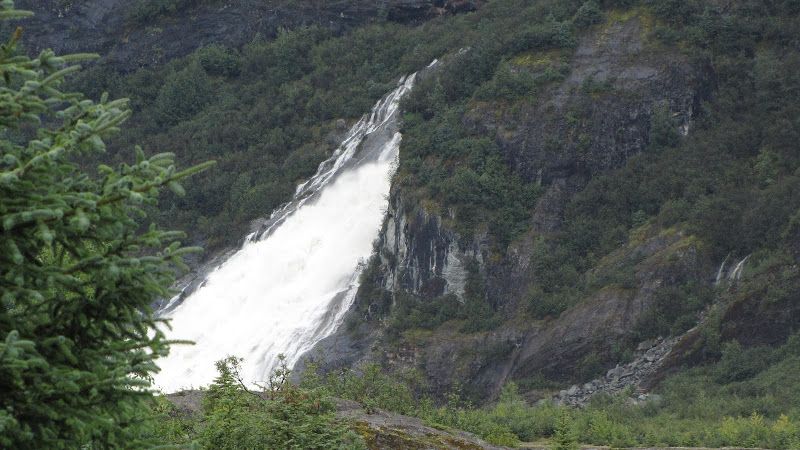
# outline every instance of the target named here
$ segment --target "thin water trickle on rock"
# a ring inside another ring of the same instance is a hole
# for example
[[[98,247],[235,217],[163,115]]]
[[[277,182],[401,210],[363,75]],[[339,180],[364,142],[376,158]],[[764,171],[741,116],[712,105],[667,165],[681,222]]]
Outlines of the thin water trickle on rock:
[[[726,281],[730,283],[740,280],[750,256],[748,255],[738,262],[727,269],[725,268],[730,257],[728,254],[721,264],[716,275],[714,285],[719,286],[722,281]]]
[[[316,176],[298,186],[293,200],[274,213],[261,229],[251,234],[241,249],[210,274],[202,286],[166,315],[171,320],[172,330],[166,334],[169,338],[195,341],[195,346],[174,345],[168,357],[158,360],[162,371],[155,376],[155,386],[165,392],[208,385],[216,375],[215,362],[230,355],[244,358],[242,375],[249,384],[265,381],[278,362],[278,354],[284,354],[289,367],[317,342],[335,330],[354,297],[363,263],[370,255],[386,210],[391,176],[394,171],[401,137],[397,130],[397,112],[399,101],[413,86],[415,74],[400,81],[396,90],[385,97],[350,130],[348,137],[332,157],[321,164]]]

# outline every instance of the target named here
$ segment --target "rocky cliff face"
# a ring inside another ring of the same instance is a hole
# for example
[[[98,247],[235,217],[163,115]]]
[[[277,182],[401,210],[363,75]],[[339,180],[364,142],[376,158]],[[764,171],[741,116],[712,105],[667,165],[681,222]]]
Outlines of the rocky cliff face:
[[[580,38],[573,54],[568,56],[555,53],[531,53],[519,56],[510,61],[512,71],[539,74],[549,69],[566,72],[564,81],[543,90],[536,105],[514,111],[495,104],[480,105],[471,112],[468,123],[476,132],[496,136],[514,170],[528,180],[537,180],[549,185],[558,180],[595,175],[624,164],[628,157],[639,153],[647,146],[650,136],[650,118],[654,108],[664,102],[675,117],[681,135],[686,135],[693,126],[693,117],[700,109],[701,101],[709,98],[713,84],[713,73],[706,61],[692,61],[651,38],[652,19],[644,14],[611,15],[603,26],[586,31]]]
[[[381,260],[382,265],[387,268],[383,287],[388,291],[400,290],[429,297],[435,297],[447,294],[453,294],[463,301],[467,273],[465,265],[467,260],[473,259],[482,264],[484,256],[480,240],[468,241],[443,226],[441,218],[421,208],[410,214],[405,213],[402,196],[395,194],[392,198],[386,224],[380,238]]]
[[[93,52],[101,54],[105,63],[124,71],[134,70],[139,66],[165,62],[175,57],[183,56],[204,45],[216,44],[237,47],[250,42],[259,35],[266,39],[275,36],[279,29],[292,29],[303,26],[314,25],[330,29],[337,33],[345,31],[359,25],[385,19],[405,23],[418,21],[444,14],[468,11],[480,6],[484,0],[472,0],[455,2],[430,0],[390,0],[385,2],[359,1],[267,0],[207,1],[185,2],[188,6],[144,22],[133,20],[132,15],[137,2],[120,0],[84,0],[68,2],[57,0],[18,0],[15,4],[18,9],[32,10],[37,15],[20,23],[26,29],[23,40],[29,43],[35,52],[51,47],[58,54]]]
[[[535,72],[562,65],[570,68],[562,82],[539,93],[537,105],[514,111],[501,104],[477,103],[465,116],[465,125],[478,134],[491,136],[499,143],[514,171],[528,180],[537,180],[548,187],[534,208],[529,231],[502,254],[492,253],[488,240],[480,233],[466,239],[445,225],[448,220],[422,205],[409,211],[405,207],[407,192],[394,188],[387,220],[378,244],[380,259],[380,287],[393,294],[413,295],[424,300],[452,293],[463,300],[467,261],[477,261],[488,303],[504,317],[504,324],[491,332],[464,334],[450,321],[434,331],[406,332],[398,342],[387,347],[379,320],[368,321],[355,336],[345,329],[318,345],[324,360],[334,365],[353,365],[364,359],[381,360],[396,368],[422,368],[434,389],[443,392],[459,383],[489,398],[509,379],[525,380],[540,377],[563,381],[574,379],[594,354],[601,369],[615,364],[609,355],[614,345],[632,338],[632,330],[651,312],[660,289],[678,286],[690,279],[713,281],[715,271],[707,248],[680,230],[646,230],[600,262],[593,271],[612,271],[624,264],[630,265],[635,281],[628,286],[613,282],[601,286],[560,316],[537,321],[526,317],[525,306],[537,283],[532,261],[536,239],[559,231],[569,199],[584,188],[589,177],[624,164],[629,157],[643,151],[649,140],[651,111],[659,104],[668,105],[680,133],[691,133],[694,114],[713,88],[713,76],[708,66],[648,40],[650,22],[647,16],[632,14],[625,17],[610,17],[606,24],[589,29],[580,38],[574,55],[526,54],[511,60],[511,70]]]

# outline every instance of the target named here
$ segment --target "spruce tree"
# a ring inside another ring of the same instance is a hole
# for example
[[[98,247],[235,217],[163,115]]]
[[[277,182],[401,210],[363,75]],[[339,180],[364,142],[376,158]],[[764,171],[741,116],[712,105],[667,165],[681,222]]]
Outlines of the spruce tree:
[[[562,411],[559,416],[555,431],[555,435],[552,437],[555,444],[553,448],[556,450],[574,450],[578,448],[574,431],[572,428],[571,419],[566,411]]]
[[[169,346],[149,305],[159,296],[169,296],[168,286],[174,281],[174,266],[183,267],[181,256],[198,248],[180,246],[181,232],[142,229],[134,218],[143,215],[140,205],[155,202],[159,188],[166,186],[178,194],[184,192],[178,181],[211,165],[206,163],[181,172],[174,167],[172,153],[160,153],[147,158],[139,147],[135,148],[135,162],[114,168],[102,165],[91,171],[82,170],[75,158],[87,160],[105,148],[104,142],[130,114],[125,100],[109,101],[106,94],[96,103],[77,93],[62,92],[65,77],[81,69],[75,62],[97,57],[92,55],[58,56],[46,49],[35,60],[16,52],[22,28],[18,28],[6,45],[0,45],[0,266],[0,448],[22,448],[135,447],[146,444],[141,438],[151,396],[150,377],[157,369],[157,358],[168,353]],[[0,19],[22,19],[32,13],[15,10],[12,0],[0,1]]]

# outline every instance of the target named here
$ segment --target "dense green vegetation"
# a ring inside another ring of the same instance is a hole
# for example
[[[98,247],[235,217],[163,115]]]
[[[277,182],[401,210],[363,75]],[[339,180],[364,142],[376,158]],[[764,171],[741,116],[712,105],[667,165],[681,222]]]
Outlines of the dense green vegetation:
[[[139,232],[143,204],[153,204],[160,188],[167,187],[177,194],[184,193],[178,181],[211,165],[206,163],[178,172],[171,153],[162,153],[146,158],[141,148],[128,148],[130,164],[122,163],[116,169],[101,164],[94,173],[84,172],[76,162],[77,156],[93,156],[105,150],[104,140],[120,130],[118,126],[130,115],[126,100],[110,100],[104,94],[97,103],[63,89],[65,77],[81,69],[74,62],[92,59],[97,55],[56,56],[49,49],[32,59],[16,51],[22,27],[0,49],[0,146],[4,155],[0,162],[0,268],[0,446],[6,448],[72,448],[102,446],[145,446],[154,443],[144,439],[151,396],[149,377],[158,369],[154,361],[169,352],[169,345],[149,305],[159,296],[167,296],[175,277],[174,266],[183,267],[182,256],[200,249],[180,246],[181,232],[160,230],[154,227]],[[15,10],[12,2],[2,2],[0,15],[3,19],[25,17],[31,14]]]
[[[512,73],[505,61],[511,57],[527,51],[561,50],[569,51],[575,46],[574,29],[570,20],[581,2],[538,2],[530,6],[520,2],[495,2],[485,8],[479,22],[484,32],[470,40],[469,49],[454,56],[440,75],[423,81],[405,103],[404,133],[399,180],[402,186],[413,192],[412,200],[433,199],[441,208],[455,211],[454,228],[463,234],[487,227],[495,242],[495,250],[502,251],[513,238],[526,231],[530,210],[541,191],[539,184],[523,181],[519,175],[511,171],[492,136],[470,135],[463,127],[465,113],[477,101],[500,100],[518,108],[520,103],[535,101],[538,86],[562,80],[567,67],[555,72],[549,71],[535,77],[523,72]],[[416,207],[413,201],[406,206],[410,209]]]
[[[463,57],[455,58],[442,76],[423,84],[407,105],[403,168],[418,176],[411,178],[413,186],[429,188],[418,195],[438,197],[440,191],[447,194],[442,203],[459,211],[455,225],[461,231],[471,231],[479,224],[467,220],[485,212],[499,251],[524,229],[529,210],[541,190],[510,172],[494,141],[476,136],[463,136],[458,122],[470,97],[533,101],[537,85],[562,80],[566,65],[536,78],[511,73],[503,62],[506,57],[531,49],[571,48],[574,44],[570,19],[582,2],[540,2],[530,6],[513,2],[492,2],[476,14],[434,20],[417,29],[392,23],[366,26],[340,38],[315,27],[281,33],[274,41],[257,40],[239,50],[210,46],[198,49],[194,54],[161,67],[146,68],[124,75],[96,66],[75,80],[75,88],[94,98],[104,92],[132,98],[133,124],[111,146],[110,155],[134,141],[149,149],[170,148],[186,165],[210,158],[218,158],[221,168],[199,180],[197,189],[180,199],[164,198],[160,220],[165,226],[182,227],[193,237],[208,239],[205,246],[212,250],[233,244],[252,219],[264,215],[289,197],[297,180],[309,176],[332,148],[331,134],[334,118],[356,119],[391,87],[391,80],[422,68],[432,60],[462,48],[471,48]],[[465,160],[468,164],[455,170],[456,161]]]

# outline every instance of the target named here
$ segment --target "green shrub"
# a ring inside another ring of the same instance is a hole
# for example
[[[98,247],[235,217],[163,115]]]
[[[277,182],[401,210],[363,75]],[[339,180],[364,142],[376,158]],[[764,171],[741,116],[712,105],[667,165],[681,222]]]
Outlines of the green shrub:
[[[792,422],[785,414],[781,414],[779,418],[771,428],[771,432],[768,441],[768,448],[785,449],[800,447],[800,423]]]
[[[678,144],[680,136],[677,127],[677,123],[672,113],[669,108],[669,104],[665,101],[656,105],[652,110],[650,123],[650,145],[660,147],[671,147]]]
[[[211,86],[202,66],[197,60],[182,70],[176,73],[161,87],[156,100],[156,113],[158,122],[163,126],[173,125],[192,117],[200,111],[210,102],[212,93]]]
[[[636,441],[631,434],[629,427],[619,423],[614,423],[605,412],[593,411],[589,415],[589,426],[588,435],[583,437],[583,440],[595,444],[609,445],[613,447],[629,447],[635,445]]]
[[[496,69],[493,78],[488,82],[483,84],[475,93],[475,97],[480,100],[491,100],[495,99],[507,101],[513,101],[525,97],[534,97],[536,93],[536,86],[535,79],[528,74],[523,72],[513,72],[506,62],[501,62]]]
[[[366,449],[363,440],[334,418],[334,405],[318,391],[299,388],[289,383],[289,372],[284,365],[273,374],[262,393],[251,392],[246,389],[238,373],[241,359],[230,357],[216,363],[219,374],[204,395],[202,422],[197,436],[198,442],[205,447],[224,449],[259,448],[316,449],[338,448],[343,449]]]
[[[692,281],[679,286],[664,286],[656,294],[655,303],[648,314],[634,327],[637,339],[642,340],[658,336],[676,335],[684,332],[693,327],[696,322],[695,316],[712,298],[711,288],[704,284]]]
[[[719,431],[723,438],[724,445],[729,446],[758,447],[763,447],[771,430],[765,425],[763,417],[754,412],[749,418],[745,419],[740,416],[736,418],[728,417],[724,418]]]
[[[571,425],[571,420],[569,416],[566,412],[562,412],[559,416],[553,440],[555,444],[554,448],[557,450],[573,450],[578,448],[577,440]]]
[[[714,371],[717,381],[724,384],[738,381],[742,381],[753,377],[768,367],[768,357],[770,354],[765,347],[756,347],[744,350],[736,340],[724,344],[722,351],[722,357],[718,364],[715,365]]]
[[[574,25],[579,28],[583,28],[593,24],[596,24],[604,21],[604,17],[599,5],[593,0],[588,0],[581,5],[574,17],[573,20]]]
[[[515,447],[519,444],[519,440],[513,432],[507,428],[500,425],[494,425],[485,436],[486,441],[492,444],[500,446]]]
[[[600,375],[604,372],[604,366],[599,356],[595,353],[591,353],[581,360],[579,372],[580,381],[588,381],[593,379]]]
[[[208,75],[239,76],[242,70],[241,58],[231,50],[217,44],[213,44],[198,49],[195,54],[204,70]]]

